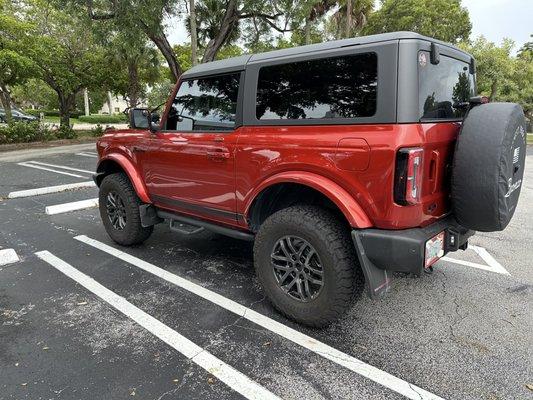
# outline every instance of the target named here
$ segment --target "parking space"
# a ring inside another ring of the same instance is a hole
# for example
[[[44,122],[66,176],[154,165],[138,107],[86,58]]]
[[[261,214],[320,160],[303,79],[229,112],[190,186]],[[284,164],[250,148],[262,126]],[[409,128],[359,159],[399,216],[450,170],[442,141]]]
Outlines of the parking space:
[[[8,249],[18,257],[0,266],[0,398],[93,399],[97,398],[190,399],[276,398],[293,399],[520,399],[531,398],[533,327],[532,313],[533,275],[531,268],[533,234],[530,227],[533,216],[533,149],[529,147],[524,188],[516,216],[505,232],[475,235],[468,251],[455,253],[438,262],[432,274],[416,278],[396,274],[390,293],[381,300],[359,299],[344,319],[323,330],[306,329],[280,316],[264,298],[253,271],[252,244],[205,232],[190,237],[171,232],[166,225],[158,225],[150,239],[138,247],[120,248],[107,237],[94,204],[77,211],[46,213],[47,208],[97,198],[96,187],[79,185],[9,197],[9,193],[88,182],[97,160],[92,149],[6,161],[0,156],[0,251]]]

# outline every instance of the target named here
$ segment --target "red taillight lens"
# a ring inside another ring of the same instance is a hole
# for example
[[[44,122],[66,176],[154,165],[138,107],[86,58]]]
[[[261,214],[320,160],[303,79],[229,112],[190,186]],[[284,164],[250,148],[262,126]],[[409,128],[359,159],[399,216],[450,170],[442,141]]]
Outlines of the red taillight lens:
[[[402,149],[398,152],[396,165],[394,195],[395,202],[402,205],[412,205],[420,202],[422,181],[423,161],[423,148],[408,148],[406,149]]]

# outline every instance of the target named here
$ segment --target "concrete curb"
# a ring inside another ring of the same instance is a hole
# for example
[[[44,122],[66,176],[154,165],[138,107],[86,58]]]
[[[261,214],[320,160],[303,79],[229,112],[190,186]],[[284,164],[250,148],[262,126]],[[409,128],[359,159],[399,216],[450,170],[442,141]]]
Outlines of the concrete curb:
[[[0,162],[11,162],[22,161],[29,159],[51,155],[78,152],[84,150],[95,150],[95,142],[90,143],[71,145],[65,145],[54,147],[35,148],[23,150],[8,151],[0,153]]]

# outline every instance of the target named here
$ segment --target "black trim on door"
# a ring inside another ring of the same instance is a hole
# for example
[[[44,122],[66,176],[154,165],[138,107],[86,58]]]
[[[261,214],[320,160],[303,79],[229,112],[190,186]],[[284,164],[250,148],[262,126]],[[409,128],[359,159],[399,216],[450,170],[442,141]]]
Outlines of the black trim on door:
[[[238,221],[243,216],[234,212],[223,210],[213,208],[199,205],[184,201],[170,198],[164,196],[154,195],[150,195],[151,199],[157,202],[168,205],[168,206],[175,207],[190,211],[197,212],[208,215],[230,219]]]

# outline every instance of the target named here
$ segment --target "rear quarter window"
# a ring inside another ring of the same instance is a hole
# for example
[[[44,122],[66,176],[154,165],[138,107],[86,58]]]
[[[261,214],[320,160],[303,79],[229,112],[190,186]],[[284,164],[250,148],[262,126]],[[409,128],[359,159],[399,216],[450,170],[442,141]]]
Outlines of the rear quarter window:
[[[377,55],[373,53],[360,54],[302,61],[263,67],[259,70],[256,105],[256,116],[258,120],[296,120],[371,117],[376,113],[377,103],[377,86],[378,76]]]
[[[441,56],[439,64],[434,65],[429,62],[430,58],[430,53],[422,50],[419,54],[418,72],[419,82],[419,114],[421,120],[440,120],[461,119],[465,116],[466,108],[461,106],[461,103],[469,102],[470,98],[475,95],[474,77],[470,72],[469,64],[446,56]]]

